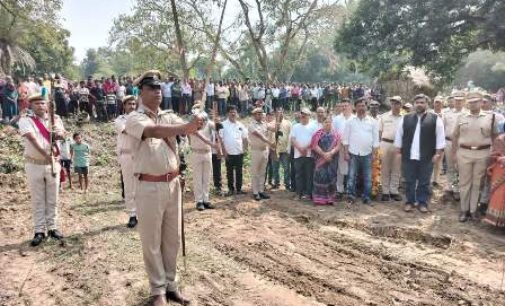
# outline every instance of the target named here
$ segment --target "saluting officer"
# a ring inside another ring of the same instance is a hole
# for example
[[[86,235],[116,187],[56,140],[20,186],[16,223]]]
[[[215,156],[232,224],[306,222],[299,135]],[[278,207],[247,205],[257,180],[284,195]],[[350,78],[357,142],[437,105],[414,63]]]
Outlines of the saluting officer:
[[[209,121],[207,115],[203,109],[205,105],[199,104],[193,105],[192,114],[198,114],[206,119],[202,128],[192,135],[189,138],[191,150],[191,164],[192,170],[193,188],[196,205],[197,210],[201,211],[207,209],[212,209],[215,207],[211,204],[209,194],[210,184],[210,177],[212,169],[212,149],[217,147],[213,141],[213,132],[215,128],[214,123]]]
[[[391,106],[391,111],[385,113],[379,117],[379,129],[381,142],[380,145],[382,154],[381,169],[381,176],[382,194],[381,201],[389,201],[392,199],[395,201],[401,201],[402,197],[399,193],[399,187],[401,172],[401,157],[396,153],[396,149],[394,145],[395,136],[402,118],[401,112],[402,106],[402,98],[399,96],[394,96],[389,99]]]
[[[117,117],[115,121],[116,130],[118,134],[116,150],[121,168],[121,172],[124,185],[124,194],[126,210],[129,215],[129,220],[126,227],[133,228],[138,224],[134,199],[134,187],[133,164],[133,150],[132,145],[135,140],[133,137],[126,133],[125,128],[127,117],[130,113],[136,109],[136,99],[132,94],[127,96],[122,99],[124,114]]]
[[[182,120],[172,113],[161,111],[159,107],[162,100],[159,71],[148,71],[135,80],[134,85],[138,86],[142,100],[142,105],[128,116],[125,128],[126,133],[135,139],[132,146],[133,150],[135,185],[135,202],[137,209],[139,231],[143,252],[144,261],[151,288],[151,304],[158,306],[166,305],[166,299],[185,305],[190,303],[179,292],[175,283],[177,254],[180,243],[179,239],[182,197],[179,176],[179,157],[177,153],[176,135],[193,134],[204,123],[198,115],[189,123],[182,123]]]
[[[453,149],[453,136],[452,134],[455,128],[457,119],[464,111],[465,101],[465,93],[460,91],[453,94],[454,104],[454,108],[447,111],[443,117],[444,129],[446,133],[446,142],[445,153],[447,164],[447,183],[445,187],[444,197],[447,201],[452,198],[456,201],[460,201],[460,192],[458,178],[458,171],[456,167],[456,161],[453,157],[452,151]]]
[[[471,92],[467,94],[466,100],[469,112],[461,114],[457,119],[453,135],[453,146],[452,150],[453,156],[457,156],[457,163],[459,174],[461,198],[460,202],[461,210],[459,218],[459,222],[466,222],[469,216],[473,219],[477,218],[476,213],[478,205],[481,183],[486,173],[492,140],[492,133],[499,134],[499,127],[492,114],[481,110],[483,95],[478,92]]]
[[[251,164],[252,188],[254,199],[258,201],[271,198],[265,193],[265,178],[269,152],[269,147],[274,147],[275,142],[268,138],[268,126],[266,122],[264,122],[264,112],[262,108],[255,108],[252,112],[254,120],[250,125],[248,129],[249,133],[249,140],[251,152]]]
[[[51,130],[51,121],[48,111],[49,104],[42,95],[38,94],[28,98],[33,114],[24,116],[19,121],[19,130],[24,139],[24,147],[25,169],[31,197],[34,227],[35,234],[31,244],[33,247],[39,245],[46,237],[46,228],[48,231],[48,236],[58,240],[64,237],[58,229],[58,216],[57,207],[60,177],[60,163],[56,159],[55,154],[51,155],[51,149],[54,153],[55,148],[51,144],[51,132],[53,137],[62,139],[65,131],[61,120],[58,115],[54,115],[54,125]]]

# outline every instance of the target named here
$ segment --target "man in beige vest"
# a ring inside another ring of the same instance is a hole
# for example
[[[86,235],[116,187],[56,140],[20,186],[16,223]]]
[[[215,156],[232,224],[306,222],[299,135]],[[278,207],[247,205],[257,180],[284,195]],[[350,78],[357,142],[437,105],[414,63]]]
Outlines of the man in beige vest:
[[[459,172],[461,199],[460,203],[461,209],[459,220],[464,223],[468,218],[477,219],[476,213],[478,205],[481,183],[486,173],[492,140],[492,133],[499,134],[499,127],[496,121],[493,124],[492,114],[481,110],[482,102],[482,94],[478,92],[469,92],[466,99],[469,112],[463,114],[457,118],[455,128],[453,134],[453,146],[452,151],[453,157],[457,155],[457,164]]]
[[[189,137],[191,152],[191,161],[193,185],[193,189],[197,210],[201,211],[214,208],[210,201],[209,195],[210,187],[210,177],[212,170],[212,149],[217,147],[212,140],[215,127],[214,123],[209,121],[207,115],[200,104],[196,104],[193,108],[192,114],[198,114],[205,118],[206,121],[203,127],[194,134]]]
[[[252,112],[254,120],[250,125],[248,129],[249,133],[249,141],[251,153],[251,172],[252,180],[251,180],[254,199],[258,201],[271,198],[265,193],[265,178],[267,163],[268,161],[269,147],[275,147],[275,142],[268,138],[268,126],[266,122],[264,122],[264,113],[262,108],[255,108]]]
[[[452,133],[455,130],[457,118],[464,112],[465,98],[465,92],[456,92],[453,94],[454,102],[454,108],[446,112],[443,117],[444,129],[446,133],[446,142],[445,153],[447,164],[447,183],[445,187],[444,198],[446,200],[451,200],[460,201],[460,194],[458,172],[456,165],[456,161],[453,157],[452,151],[453,139]]]
[[[396,152],[394,145],[395,136],[402,118],[401,112],[402,104],[402,100],[400,96],[390,97],[391,111],[385,113],[379,117],[379,121],[380,145],[382,154],[381,169],[381,178],[382,192],[381,201],[389,201],[392,199],[395,201],[402,201],[402,197],[399,193],[399,187],[401,171],[401,157]]]
[[[48,103],[42,95],[35,95],[28,98],[33,114],[24,116],[19,121],[19,130],[24,139],[25,171],[27,175],[28,186],[30,191],[35,235],[31,243],[32,246],[38,246],[46,237],[46,228],[48,231],[48,235],[54,239],[60,240],[64,237],[58,229],[58,218],[57,207],[60,178],[60,163],[56,160],[55,153],[51,154],[51,150],[55,151],[54,146],[50,145],[51,137],[62,139],[65,131],[61,119],[55,114],[53,127],[48,112]]]
[[[151,289],[151,305],[158,306],[167,305],[166,299],[186,306],[190,302],[178,292],[175,280],[176,274],[176,261],[179,244],[182,198],[179,176],[179,159],[177,148],[176,136],[192,134],[203,125],[203,120],[196,115],[190,123],[184,123],[175,114],[159,109],[162,99],[160,80],[160,73],[156,71],[148,71],[135,80],[135,84],[140,90],[142,105],[128,116],[125,127],[126,133],[136,139],[132,146],[133,150],[135,185],[135,201],[138,218],[138,226],[142,247],[145,266]]]
[[[126,133],[125,128],[127,117],[130,113],[136,109],[136,101],[134,96],[128,95],[122,99],[124,113],[116,118],[115,123],[117,134],[117,144],[116,149],[121,170],[122,177],[124,185],[124,194],[126,210],[129,215],[129,220],[127,224],[127,228],[134,228],[138,223],[134,198],[134,187],[133,164],[133,152],[132,143],[134,143],[135,139]]]

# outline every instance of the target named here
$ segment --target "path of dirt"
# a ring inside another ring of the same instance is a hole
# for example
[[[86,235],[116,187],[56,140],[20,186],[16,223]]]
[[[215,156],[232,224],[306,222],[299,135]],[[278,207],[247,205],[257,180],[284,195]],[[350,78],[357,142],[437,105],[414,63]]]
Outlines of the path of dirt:
[[[218,209],[202,212],[195,211],[190,193],[186,194],[185,208],[188,256],[185,263],[180,257],[179,280],[184,293],[192,298],[195,305],[265,306],[283,305],[505,305],[503,278],[505,255],[505,233],[483,224],[473,223],[460,224],[457,220],[457,210],[454,204],[433,202],[430,214],[404,213],[398,203],[381,203],[371,207],[358,206],[315,207],[309,203],[293,201],[291,192],[275,191],[271,200],[256,202],[247,195],[230,198],[213,198]],[[122,305],[143,305],[149,293],[148,285],[143,265],[138,233],[125,227],[126,218],[118,190],[118,172],[113,166],[97,167],[91,169],[92,188],[87,195],[66,190],[61,194],[61,227],[67,238],[64,247],[50,240],[38,248],[31,248],[31,210],[23,172],[0,176],[0,305]],[[106,138],[94,141],[107,147]]]

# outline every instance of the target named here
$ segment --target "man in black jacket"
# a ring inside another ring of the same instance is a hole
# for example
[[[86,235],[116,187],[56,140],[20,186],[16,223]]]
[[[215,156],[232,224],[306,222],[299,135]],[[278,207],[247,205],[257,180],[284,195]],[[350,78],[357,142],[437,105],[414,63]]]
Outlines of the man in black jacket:
[[[405,211],[410,212],[417,201],[420,212],[427,213],[428,201],[431,193],[430,186],[430,181],[433,170],[433,164],[442,158],[443,150],[445,146],[445,134],[442,120],[434,113],[427,112],[428,103],[429,98],[423,94],[415,96],[414,102],[416,111],[408,114],[403,117],[396,134],[395,141],[395,145],[398,154],[402,155],[402,165],[403,175],[406,181],[406,195],[407,199],[405,207]]]

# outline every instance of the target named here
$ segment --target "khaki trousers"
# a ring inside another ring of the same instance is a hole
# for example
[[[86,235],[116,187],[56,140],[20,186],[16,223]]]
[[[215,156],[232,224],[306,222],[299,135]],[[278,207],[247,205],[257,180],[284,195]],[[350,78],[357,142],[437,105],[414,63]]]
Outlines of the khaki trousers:
[[[457,159],[459,174],[460,199],[461,211],[466,212],[474,213],[477,209],[482,180],[486,174],[486,171],[488,163],[489,154],[490,154],[489,150],[469,150],[460,148],[458,150]]]
[[[396,149],[393,143],[382,141],[380,145],[382,153],[381,168],[381,176],[382,194],[388,195],[389,194],[399,194],[399,187],[401,172],[401,156],[396,153]]]
[[[125,195],[125,204],[127,212],[133,217],[136,213],[136,208],[134,198],[134,183],[135,179],[134,177],[133,162],[133,158],[131,154],[121,154],[119,158],[123,179]]]
[[[442,162],[443,162],[443,158],[439,158],[437,162],[435,163],[434,164],[433,172],[432,177],[432,182],[436,182],[439,183],[440,174],[441,170]]]
[[[458,179],[458,171],[457,166],[456,164],[457,160],[453,160],[452,153],[452,141],[446,140],[446,146],[444,151],[445,153],[447,164],[447,183],[445,189],[447,191],[459,192],[460,191]]]
[[[166,290],[173,291],[177,289],[175,280],[176,274],[176,262],[180,241],[180,229],[181,187],[178,177],[169,183],[163,182],[157,183],[141,181],[137,181],[135,193],[135,201],[137,209],[138,221],[138,228],[142,245],[143,255],[146,271],[148,275],[152,296],[165,294]]]
[[[194,192],[195,202],[209,202],[210,179],[212,168],[212,155],[210,151],[208,153],[204,153],[192,152],[191,159],[193,182],[193,188]]]
[[[56,177],[53,177],[51,173],[51,165],[38,165],[30,163],[26,163],[25,168],[28,184],[30,190],[32,206],[34,229],[34,233],[45,233],[46,230],[53,230],[58,229],[58,225],[57,221],[58,217],[58,211],[57,206],[59,189],[60,175],[60,164],[56,162],[55,167]]]
[[[253,194],[263,193],[265,189],[265,181],[266,171],[268,160],[268,154],[269,152],[267,148],[266,150],[251,150],[251,166],[252,184],[252,188]]]
[[[337,192],[340,193],[344,193],[345,191],[344,180],[346,175],[348,175],[349,168],[348,163],[349,162],[345,160],[344,155],[342,150],[339,156],[338,166],[337,175]]]

